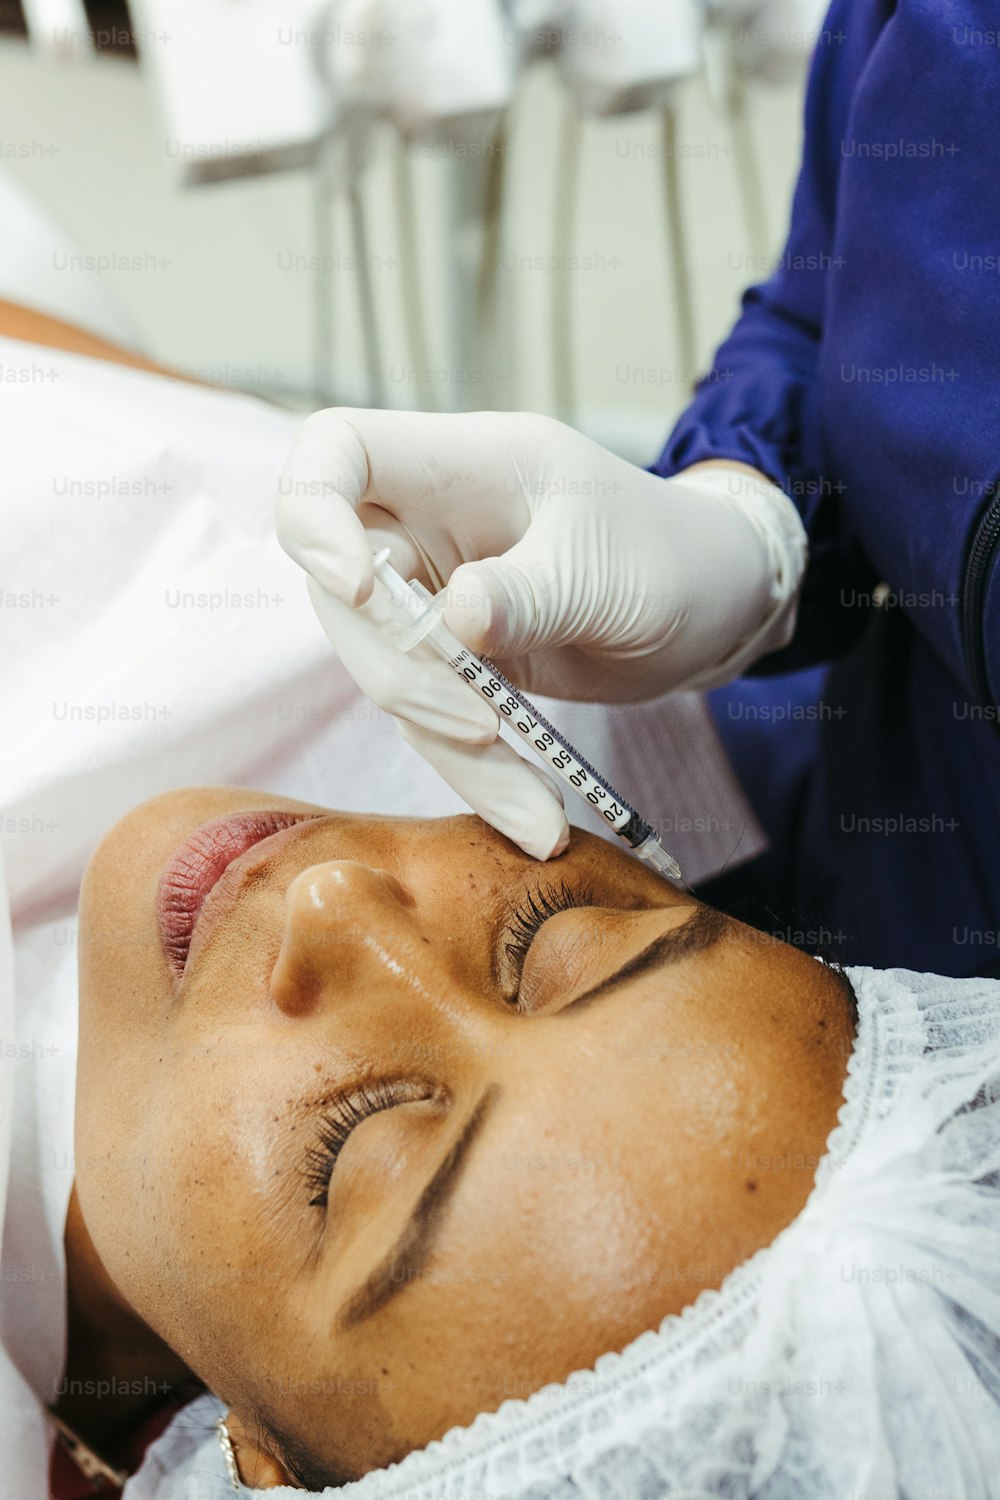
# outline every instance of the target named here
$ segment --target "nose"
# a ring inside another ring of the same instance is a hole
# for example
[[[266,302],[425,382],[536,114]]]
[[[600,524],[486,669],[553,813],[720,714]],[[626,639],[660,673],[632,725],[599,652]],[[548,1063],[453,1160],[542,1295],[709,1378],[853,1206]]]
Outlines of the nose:
[[[285,899],[285,919],[280,950],[270,983],[273,1002],[288,1015],[304,1015],[318,1006],[373,982],[419,985],[413,962],[419,940],[413,893],[393,874],[349,859],[316,864],[300,872],[288,887]]]

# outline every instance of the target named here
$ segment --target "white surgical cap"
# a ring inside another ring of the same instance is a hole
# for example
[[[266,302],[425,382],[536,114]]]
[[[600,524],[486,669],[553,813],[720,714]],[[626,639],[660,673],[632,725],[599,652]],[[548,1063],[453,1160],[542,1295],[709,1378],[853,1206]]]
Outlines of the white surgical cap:
[[[859,1000],[859,1024],[840,1114],[806,1208],[775,1240],[677,1316],[563,1382],[514,1401],[354,1484],[326,1493],[347,1500],[703,1500],[845,1500],[849,1497],[942,1496],[978,1500],[1000,1493],[1000,982],[859,969],[847,970]],[[230,1493],[212,1425],[219,1405],[204,1397],[181,1413],[125,1490],[126,1500],[221,1500]],[[302,1491],[283,1488],[259,1493],[288,1500]]]

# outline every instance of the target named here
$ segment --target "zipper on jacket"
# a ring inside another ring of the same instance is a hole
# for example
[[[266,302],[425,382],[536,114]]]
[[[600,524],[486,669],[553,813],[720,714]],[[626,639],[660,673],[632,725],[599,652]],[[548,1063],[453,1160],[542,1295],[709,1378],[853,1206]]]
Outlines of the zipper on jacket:
[[[988,490],[989,498],[975,529],[967,555],[962,584],[961,602],[963,642],[967,668],[973,692],[978,704],[985,708],[993,707],[987,662],[984,611],[987,588],[1000,544],[1000,481],[993,481]]]

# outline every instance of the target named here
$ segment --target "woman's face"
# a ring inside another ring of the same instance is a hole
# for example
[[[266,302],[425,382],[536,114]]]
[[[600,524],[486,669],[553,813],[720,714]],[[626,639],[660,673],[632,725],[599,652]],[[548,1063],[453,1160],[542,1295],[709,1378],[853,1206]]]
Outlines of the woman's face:
[[[606,842],[576,831],[564,856],[539,865],[473,816],[423,821],[348,815],[242,789],[173,792],[137,808],[102,841],[85,875],[80,917],[81,1025],[77,1133],[78,1195],[96,1249],[125,1298],[250,1428],[259,1411],[317,1455],[352,1474],[383,1465],[476,1415],[584,1367],[679,1309],[775,1235],[802,1208],[839,1103],[852,1026],[842,984],[823,965],[700,905]],[[197,903],[222,869],[188,943]]]

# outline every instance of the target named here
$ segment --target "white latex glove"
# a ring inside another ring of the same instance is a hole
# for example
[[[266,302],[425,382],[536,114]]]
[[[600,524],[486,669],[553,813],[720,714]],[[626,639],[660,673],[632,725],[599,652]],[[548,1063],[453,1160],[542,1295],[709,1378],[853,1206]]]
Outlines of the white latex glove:
[[[471,649],[490,658],[525,692],[586,701],[627,702],[730,680],[759,656],[790,640],[806,550],[802,522],[785,494],[749,469],[713,463],[665,481],[638,468],[553,419],[530,414],[480,413],[454,415],[331,409],[308,418],[293,447],[278,487],[277,530],[282,546],[311,576],[310,595],[327,635],[358,685],[383,709],[397,716],[405,735],[479,814],[533,856],[545,859],[565,846],[569,832],[553,780],[497,738],[499,718],[425,643],[406,656],[385,637],[389,608],[373,589],[372,551],[388,544],[396,570],[436,591],[448,584],[447,626]]]

